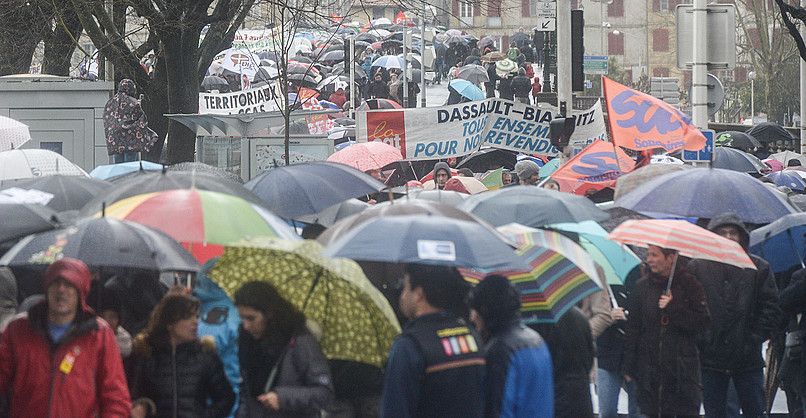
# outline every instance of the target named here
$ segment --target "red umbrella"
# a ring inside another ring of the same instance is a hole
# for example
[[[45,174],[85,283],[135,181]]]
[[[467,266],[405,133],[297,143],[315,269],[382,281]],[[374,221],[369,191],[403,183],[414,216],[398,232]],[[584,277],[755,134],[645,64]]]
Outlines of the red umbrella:
[[[326,161],[345,164],[365,172],[371,170],[378,170],[387,165],[404,159],[399,149],[382,142],[368,142],[355,144],[336,152],[329,157]]]
[[[377,98],[378,99],[369,99],[363,102],[357,109],[357,110],[361,111],[381,109],[402,109],[402,106],[393,100]]]

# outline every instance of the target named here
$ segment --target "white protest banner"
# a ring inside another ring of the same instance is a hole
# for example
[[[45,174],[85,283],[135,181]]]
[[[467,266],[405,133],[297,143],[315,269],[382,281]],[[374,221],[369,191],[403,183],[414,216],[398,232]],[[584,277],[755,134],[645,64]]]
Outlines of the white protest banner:
[[[407,109],[375,110],[356,113],[357,141],[382,141],[398,148],[406,160],[442,159],[470,154],[483,145],[530,154],[553,156],[560,154],[549,142],[549,125],[557,109],[551,106],[538,107],[497,98],[491,98],[487,100],[447,106]],[[576,126],[570,142],[572,149],[582,149],[595,140],[607,138],[600,101],[595,104],[587,110],[572,111],[570,115],[576,119]]]
[[[280,109],[285,102],[282,98],[281,90],[277,84],[273,83],[259,87],[236,92],[224,93],[199,93],[199,114],[209,114],[228,115],[276,111]]]

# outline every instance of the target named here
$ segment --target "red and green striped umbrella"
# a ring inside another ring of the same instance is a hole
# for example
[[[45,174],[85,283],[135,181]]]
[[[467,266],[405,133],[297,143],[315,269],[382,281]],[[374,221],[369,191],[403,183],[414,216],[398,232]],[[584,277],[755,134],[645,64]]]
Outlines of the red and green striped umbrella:
[[[249,238],[263,238],[300,239],[294,230],[281,219],[262,207],[235,196],[217,192],[194,189],[177,189],[137,195],[119,201],[106,208],[104,216],[133,221],[161,230],[181,243],[202,263],[223,253],[223,247]]]
[[[556,323],[563,314],[581,300],[591,294],[601,290],[603,281],[600,270],[583,248],[558,232],[532,229],[515,224],[510,224],[497,229],[515,241],[518,247],[518,255],[530,266],[530,270],[491,271],[460,270],[468,282],[476,284],[488,274],[499,274],[508,278],[519,291],[522,303],[521,314],[527,323]]]

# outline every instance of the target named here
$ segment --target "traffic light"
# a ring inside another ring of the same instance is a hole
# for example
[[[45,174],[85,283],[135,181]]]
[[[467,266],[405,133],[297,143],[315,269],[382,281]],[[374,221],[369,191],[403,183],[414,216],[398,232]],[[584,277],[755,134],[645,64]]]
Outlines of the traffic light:
[[[572,68],[572,91],[581,92],[585,90],[585,80],[583,64],[584,62],[584,19],[583,10],[571,10],[571,62]]]

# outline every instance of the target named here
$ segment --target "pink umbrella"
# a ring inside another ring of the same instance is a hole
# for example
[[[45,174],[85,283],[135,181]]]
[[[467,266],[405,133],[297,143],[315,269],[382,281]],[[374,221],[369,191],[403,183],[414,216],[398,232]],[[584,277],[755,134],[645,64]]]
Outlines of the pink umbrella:
[[[781,162],[777,160],[770,158],[761,161],[763,162],[771,168],[773,172],[782,171],[784,168],[784,164]]]
[[[378,170],[387,165],[404,159],[403,158],[401,152],[396,148],[385,143],[377,142],[358,143],[345,148],[332,154],[326,161],[339,163],[351,166],[361,171]]]

